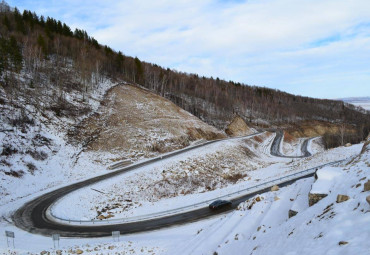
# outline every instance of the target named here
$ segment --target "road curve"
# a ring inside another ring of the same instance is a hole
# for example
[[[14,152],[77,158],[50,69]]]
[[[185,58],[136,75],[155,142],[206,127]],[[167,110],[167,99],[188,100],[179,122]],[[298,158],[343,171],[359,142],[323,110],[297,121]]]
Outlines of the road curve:
[[[134,165],[100,176],[96,177],[60,188],[43,195],[25,204],[13,214],[12,219],[16,226],[29,232],[49,236],[54,233],[57,233],[64,237],[99,237],[111,235],[112,231],[120,231],[121,234],[126,234],[158,229],[165,227],[191,222],[216,215],[214,211],[210,211],[208,207],[200,208],[195,210],[154,219],[130,223],[124,223],[112,225],[95,225],[89,226],[65,225],[57,222],[47,217],[46,211],[55,201],[68,194],[78,189],[138,168],[159,161],[163,159],[172,157],[191,150],[220,141],[220,140],[211,141],[178,151]],[[232,199],[233,205],[230,210],[236,208],[238,204],[258,194],[269,191],[271,187],[265,187],[258,191]],[[308,177],[313,175],[313,172],[306,175],[297,177],[297,178],[280,183],[279,186],[285,186],[290,184],[299,179]],[[282,139],[282,135],[276,135],[274,141],[278,146]],[[307,143],[301,147],[307,152]],[[216,212],[219,213],[226,213],[227,209]]]
[[[308,157],[312,155],[308,150],[308,142],[314,138],[309,138],[304,141],[301,146],[302,155],[298,156],[289,156],[283,155],[280,151],[280,145],[283,139],[283,134],[284,134],[282,130],[277,130],[276,133],[276,135],[272,143],[271,148],[271,155],[279,157],[292,158],[301,158]]]

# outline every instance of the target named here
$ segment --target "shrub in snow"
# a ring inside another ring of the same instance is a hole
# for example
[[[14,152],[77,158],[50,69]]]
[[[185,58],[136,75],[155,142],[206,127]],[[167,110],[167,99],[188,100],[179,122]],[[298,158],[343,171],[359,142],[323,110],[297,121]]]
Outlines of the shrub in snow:
[[[21,170],[19,171],[10,170],[9,172],[5,172],[4,171],[5,175],[12,176],[18,178],[22,177],[24,175],[24,171]]]
[[[3,145],[2,151],[1,155],[4,156],[11,156],[11,155],[16,153],[19,151],[15,148],[14,148],[10,145]]]

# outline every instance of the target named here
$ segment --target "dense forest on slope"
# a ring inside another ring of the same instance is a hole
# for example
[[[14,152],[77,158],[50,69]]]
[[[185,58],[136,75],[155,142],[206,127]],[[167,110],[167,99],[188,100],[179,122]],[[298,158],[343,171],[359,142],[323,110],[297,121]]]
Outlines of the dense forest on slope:
[[[94,90],[101,76],[107,76],[119,81],[126,81],[138,84],[145,87],[166,98],[210,124],[223,129],[236,113],[253,125],[266,126],[298,123],[303,120],[311,120],[328,121],[334,123],[346,123],[355,125],[358,130],[359,140],[368,134],[370,125],[370,115],[354,106],[338,101],[317,99],[292,95],[281,91],[211,78],[201,77],[197,75],[180,72],[142,61],[137,58],[126,56],[121,52],[116,52],[108,46],[102,46],[84,30],[76,29],[72,31],[68,25],[49,17],[46,18],[30,11],[19,12],[16,8],[13,10],[3,3],[0,9],[0,66],[1,86],[7,91],[13,93],[17,90],[21,90],[25,83],[20,83],[16,73],[27,73],[29,78],[26,83],[42,92],[44,88],[39,83],[46,75],[53,85],[66,90],[76,89],[84,93]],[[64,105],[63,94],[56,95],[57,103],[56,110],[66,113],[68,106]],[[67,74],[70,69],[75,70],[79,75],[78,83]]]

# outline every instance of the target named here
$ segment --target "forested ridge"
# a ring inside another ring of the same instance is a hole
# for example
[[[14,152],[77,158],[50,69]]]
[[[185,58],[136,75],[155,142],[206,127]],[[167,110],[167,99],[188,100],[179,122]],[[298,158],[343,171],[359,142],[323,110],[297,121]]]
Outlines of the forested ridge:
[[[169,99],[179,106],[195,115],[206,122],[219,128],[223,129],[236,113],[252,125],[267,127],[273,125],[290,124],[296,124],[304,120],[311,120],[328,121],[334,123],[346,123],[356,126],[362,139],[369,131],[370,121],[370,115],[340,101],[317,99],[293,95],[277,90],[243,84],[237,82],[221,80],[217,78],[208,78],[164,68],[152,63],[148,63],[115,51],[108,46],[101,45],[84,30],[77,29],[73,31],[67,24],[49,17],[38,16],[35,12],[25,10],[22,14],[16,9],[11,9],[3,1],[0,11],[0,69],[1,85],[7,92],[23,88],[15,74],[23,72],[28,74],[27,86],[36,87],[41,92],[44,88],[39,84],[46,75],[53,85],[65,89],[75,89],[85,93],[93,90],[100,78],[104,75],[119,81],[125,81],[138,84],[156,93]],[[67,72],[72,69],[79,74],[78,82],[71,80]],[[63,94],[58,96],[59,107],[63,108]]]

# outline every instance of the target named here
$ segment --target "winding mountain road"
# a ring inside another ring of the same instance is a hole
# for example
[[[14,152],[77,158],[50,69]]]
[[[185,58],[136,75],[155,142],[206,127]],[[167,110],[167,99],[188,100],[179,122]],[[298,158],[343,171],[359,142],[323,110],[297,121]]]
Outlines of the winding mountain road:
[[[57,221],[48,215],[47,210],[54,202],[66,195],[81,188],[138,168],[154,163],[167,158],[173,157],[182,153],[214,143],[221,141],[215,140],[177,151],[137,164],[100,176],[96,177],[63,187],[43,195],[25,204],[13,214],[12,219],[15,225],[20,228],[29,232],[49,236],[54,233],[57,233],[64,237],[98,237],[111,235],[113,231],[120,231],[121,234],[126,234],[158,229],[165,227],[191,222],[208,217],[211,217],[218,213],[223,213],[229,210],[236,208],[238,204],[258,194],[269,191],[271,186],[265,185],[258,190],[253,192],[235,197],[231,199],[233,205],[231,209],[226,209],[215,212],[210,210],[207,206],[189,211],[161,217],[154,219],[138,221],[139,222],[122,223],[107,225],[78,225],[64,224]],[[279,148],[282,138],[282,132],[278,132],[271,146],[271,154],[280,157],[289,157],[280,154]],[[313,175],[314,171],[305,172],[298,176],[293,176],[287,180],[282,180],[278,183],[280,187],[288,185],[299,179],[308,177]],[[307,145],[309,138],[302,145],[303,155],[298,157],[305,157],[311,155],[307,150]],[[245,138],[254,136],[255,134],[245,137]],[[240,138],[227,138],[230,139],[241,139]]]
[[[276,133],[276,135],[272,143],[271,148],[271,155],[279,157],[292,158],[301,158],[308,157],[312,155],[308,150],[308,142],[314,138],[305,139],[301,146],[302,155],[298,156],[289,156],[283,155],[280,151],[280,146],[283,139],[284,132],[281,130],[277,130]]]

